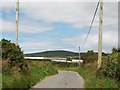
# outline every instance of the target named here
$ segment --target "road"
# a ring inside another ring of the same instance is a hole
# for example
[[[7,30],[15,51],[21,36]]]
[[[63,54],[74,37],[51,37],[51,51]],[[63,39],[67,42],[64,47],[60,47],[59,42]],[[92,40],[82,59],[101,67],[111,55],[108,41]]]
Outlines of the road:
[[[70,71],[58,71],[58,74],[53,76],[48,77],[40,82],[31,88],[34,88],[32,89],[37,88],[83,88],[84,86],[83,87],[84,83],[84,79],[76,72]]]

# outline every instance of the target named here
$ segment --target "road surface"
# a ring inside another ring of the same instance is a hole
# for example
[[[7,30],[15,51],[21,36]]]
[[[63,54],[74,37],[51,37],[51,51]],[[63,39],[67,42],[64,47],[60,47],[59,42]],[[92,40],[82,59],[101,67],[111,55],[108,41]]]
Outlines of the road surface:
[[[83,88],[84,86],[84,81],[82,77],[76,72],[70,71],[58,71],[58,74],[53,76],[48,77],[40,82],[31,88]]]

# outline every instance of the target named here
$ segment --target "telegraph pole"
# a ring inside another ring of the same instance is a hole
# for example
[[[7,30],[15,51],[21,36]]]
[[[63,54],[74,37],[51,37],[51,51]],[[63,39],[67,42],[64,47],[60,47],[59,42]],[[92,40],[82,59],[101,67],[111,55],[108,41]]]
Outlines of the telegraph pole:
[[[18,29],[19,17],[19,0],[16,0],[16,44],[15,42],[16,46],[18,46]]]
[[[99,35],[98,39],[99,37],[98,44],[98,70],[101,66],[102,60],[102,37],[103,23],[103,0],[100,0],[100,6],[99,19]]]
[[[80,45],[79,47],[79,67],[80,65]]]

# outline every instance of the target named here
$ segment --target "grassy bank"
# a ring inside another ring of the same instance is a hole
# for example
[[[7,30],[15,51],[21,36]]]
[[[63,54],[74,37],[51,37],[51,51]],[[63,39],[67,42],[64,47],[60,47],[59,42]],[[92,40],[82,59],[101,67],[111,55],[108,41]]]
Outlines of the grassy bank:
[[[96,77],[94,69],[87,67],[80,67],[78,71],[85,80],[85,84],[84,84],[86,88],[118,88],[119,86],[118,87],[118,82],[116,80],[108,78],[108,77],[101,76],[100,78]]]
[[[96,69],[89,67],[70,67],[68,68],[59,68],[57,69],[61,70],[76,71],[77,72],[83,77],[85,81],[84,86],[86,88],[118,88],[119,87],[120,88],[119,84],[120,86],[120,83],[113,79],[106,77],[99,77],[101,78],[96,77],[95,73],[96,71]]]
[[[2,64],[1,55],[0,58],[0,90],[2,87]],[[0,48],[0,50],[1,50],[1,49]]]
[[[29,68],[28,72],[24,73],[16,72],[18,73],[12,74],[3,73],[3,79],[2,77],[3,81],[3,88],[29,88],[34,85],[41,80],[47,76],[56,74],[57,72],[56,68],[53,66],[51,62],[37,61],[30,61],[28,62]]]
[[[0,71],[0,89],[2,89],[2,73]]]

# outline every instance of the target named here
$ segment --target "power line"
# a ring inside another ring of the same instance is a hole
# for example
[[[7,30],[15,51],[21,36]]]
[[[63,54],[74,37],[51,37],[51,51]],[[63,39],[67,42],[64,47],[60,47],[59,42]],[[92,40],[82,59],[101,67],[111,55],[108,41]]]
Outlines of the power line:
[[[89,30],[85,39],[82,46],[81,45],[82,49],[85,44],[85,42],[86,42],[88,37],[93,24],[97,11],[99,6],[100,0],[99,1],[97,4],[97,6],[94,13],[92,21],[90,25]]]

